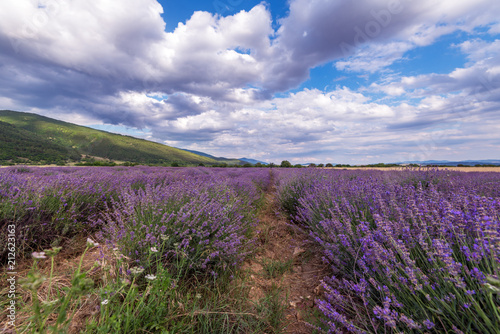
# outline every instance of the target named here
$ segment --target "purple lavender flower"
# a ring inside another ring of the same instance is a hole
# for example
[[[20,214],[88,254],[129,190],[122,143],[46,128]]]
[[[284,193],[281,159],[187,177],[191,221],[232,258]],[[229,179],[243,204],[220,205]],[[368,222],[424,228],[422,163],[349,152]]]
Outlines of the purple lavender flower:
[[[423,325],[426,326],[427,329],[431,329],[435,327],[435,324],[428,319],[426,319],[423,321]]]

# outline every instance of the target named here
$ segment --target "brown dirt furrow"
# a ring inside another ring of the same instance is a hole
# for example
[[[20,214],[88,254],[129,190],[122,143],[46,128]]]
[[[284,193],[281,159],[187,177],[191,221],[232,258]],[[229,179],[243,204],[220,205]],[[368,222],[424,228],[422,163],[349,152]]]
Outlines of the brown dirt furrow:
[[[308,320],[311,321],[312,313],[316,306],[314,300],[319,297],[321,292],[320,281],[327,273],[327,267],[322,263],[322,251],[311,242],[307,234],[299,228],[291,224],[287,218],[278,213],[278,209],[275,200],[275,190],[273,187],[266,196],[266,206],[260,216],[260,221],[257,229],[258,237],[258,251],[242,267],[248,272],[249,278],[246,284],[250,286],[248,298],[252,303],[257,303],[276,287],[280,290],[280,301],[285,310],[281,333],[309,334],[313,332],[312,327],[308,325]],[[273,268],[277,268],[281,265],[284,269],[283,272],[269,273]]]

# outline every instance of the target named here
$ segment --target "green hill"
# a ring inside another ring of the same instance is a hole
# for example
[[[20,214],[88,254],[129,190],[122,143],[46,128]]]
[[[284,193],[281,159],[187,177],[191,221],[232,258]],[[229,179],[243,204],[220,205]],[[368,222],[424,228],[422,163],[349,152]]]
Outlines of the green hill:
[[[43,161],[48,164],[61,162],[67,160],[79,160],[80,154],[74,150],[52,142],[33,133],[17,127],[11,124],[0,121],[0,161],[12,160],[14,162],[24,162],[28,160],[35,162],[39,162]]]
[[[27,159],[34,162],[42,162],[50,163],[63,160],[70,161],[77,161],[84,155],[112,160],[151,164],[169,164],[175,162],[184,165],[191,164],[217,164],[218,160],[154,142],[123,135],[115,134],[69,123],[34,114],[7,110],[0,110],[0,160]]]

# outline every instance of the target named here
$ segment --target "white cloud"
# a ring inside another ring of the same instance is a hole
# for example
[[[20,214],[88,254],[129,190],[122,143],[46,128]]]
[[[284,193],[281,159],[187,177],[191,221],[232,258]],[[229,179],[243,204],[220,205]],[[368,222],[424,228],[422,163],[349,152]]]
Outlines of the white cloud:
[[[373,73],[392,64],[396,61],[401,59],[406,52],[415,46],[410,43],[406,42],[391,42],[393,43],[381,44],[368,44],[360,47],[353,56],[348,58],[345,60],[340,60],[335,63],[335,67],[339,70],[343,70],[351,72],[366,72]]]
[[[412,1],[360,0],[355,2],[335,0],[291,0],[289,16],[280,20],[278,30],[274,31],[270,10],[262,3],[251,10],[224,17],[205,12],[195,12],[189,20],[182,22],[171,32],[165,32],[165,23],[160,15],[164,9],[154,0],[102,0],[95,2],[80,0],[0,1],[0,107],[35,112],[82,124],[112,124],[145,129],[145,136],[179,146],[208,151],[213,154],[267,158],[318,159],[322,157],[357,159],[362,155],[378,159],[395,154],[404,155],[411,151],[407,147],[430,147],[440,142],[443,149],[425,152],[452,152],[467,139],[472,143],[484,139],[486,148],[499,141],[497,125],[500,96],[500,41],[471,40],[457,45],[457,49],[466,54],[469,63],[446,74],[394,75],[356,91],[344,87],[331,90],[305,89],[278,97],[273,95],[297,87],[308,78],[309,70],[320,64],[334,62],[337,69],[362,74],[375,73],[404,58],[409,50],[432,44],[439,37],[458,30],[472,33],[477,27],[488,27],[490,35],[498,30],[500,9],[493,0],[465,1]],[[376,101],[369,97],[371,92],[383,93]]]
[[[170,93],[180,91],[211,95],[217,94],[224,96],[227,89],[240,88],[252,83],[259,83],[262,70],[261,60],[268,54],[270,46],[269,36],[273,34],[270,14],[262,4],[247,12],[243,11],[232,16],[221,18],[206,12],[197,12],[185,23],[180,23],[173,33],[164,32],[165,23],[161,17],[162,8],[155,0],[130,0],[122,1],[104,0],[94,3],[82,0],[47,0],[47,7],[41,7],[29,0],[20,0],[15,2],[1,2],[0,7],[0,36],[6,49],[12,49],[7,54],[14,58],[25,57],[32,63],[56,67],[60,75],[70,76],[75,72],[96,78],[110,85],[116,92],[125,88],[136,90],[159,90]]]
[[[292,154],[298,154],[303,150],[311,150],[307,148],[320,144],[326,150],[331,150],[337,147],[347,147],[341,141],[347,137],[362,137],[361,133],[373,131],[383,128],[383,121],[388,122],[397,115],[390,107],[373,103],[365,96],[345,88],[341,88],[330,92],[323,92],[315,89],[302,91],[288,96],[258,103],[248,106],[242,104],[227,106],[214,103],[213,108],[220,108],[221,112],[212,111],[196,116],[190,116],[165,124],[155,130],[157,134],[161,132],[167,136],[177,133],[182,133],[184,147],[196,149],[201,145],[189,141],[194,137],[206,139],[204,146],[213,154],[222,155],[228,151],[239,152],[243,155],[265,157],[262,151],[274,156]],[[233,109],[226,118],[224,108]],[[360,125],[368,122],[372,125]]]
[[[473,40],[469,40],[462,43],[458,46],[463,53],[467,54],[467,56],[471,61],[476,62],[486,61],[490,62],[493,60],[496,64],[500,64],[500,56],[499,58],[500,50],[500,40],[496,39],[495,41],[491,42],[479,39],[475,39]]]
[[[470,61],[466,67],[458,68],[446,74],[436,74],[434,73],[415,76],[405,76],[391,82],[383,84],[374,83],[369,87],[374,91],[383,92],[387,94],[400,95],[406,94],[408,97],[417,98],[422,98],[438,94],[451,96],[459,96],[467,103],[470,101],[499,101],[500,93],[500,40],[489,42],[481,40],[473,40],[464,42],[458,46],[461,51],[465,53]]]
[[[496,21],[500,10],[491,9],[491,1],[483,0],[474,3],[450,1],[432,2],[364,0],[358,3],[324,0],[291,0],[289,15],[280,21],[281,26],[276,33],[273,29],[270,11],[263,5],[224,18],[206,12],[195,12],[188,21],[179,23],[173,32],[165,33],[165,23],[161,16],[162,8],[155,0],[127,0],[120,2],[105,0],[94,3],[82,0],[46,0],[38,3],[27,0],[0,3],[0,44],[7,52],[3,53],[4,63],[20,64],[27,61],[34,65],[51,68],[55,75],[44,73],[27,73],[37,75],[39,80],[46,82],[57,76],[56,84],[64,80],[65,89],[73,93],[91,92],[98,85],[105,87],[105,94],[111,95],[130,90],[169,93],[179,92],[208,96],[218,100],[234,99],[234,92],[251,86],[257,88],[249,98],[268,98],[275,92],[288,90],[306,80],[310,69],[322,63],[338,60],[335,66],[342,71],[374,72],[402,58],[409,49],[432,43],[437,37],[458,29],[467,30]],[[25,73],[21,73],[13,79],[21,80]]]
[[[491,25],[490,30],[489,28],[488,33],[493,34],[491,35],[495,35],[500,34],[500,23],[496,23],[496,24]]]
[[[481,0],[476,2],[447,0],[438,2],[427,0],[420,1],[402,0],[389,1],[381,0],[362,0],[354,2],[322,0],[293,0],[290,5],[290,15],[282,20],[277,41],[279,47],[289,51],[288,60],[297,67],[301,64],[307,69],[329,61],[345,58],[336,66],[340,69],[355,71],[375,71],[391,64],[402,57],[405,52],[416,47],[429,45],[439,37],[457,30],[472,31],[474,27],[487,25],[493,22],[497,22],[500,15],[500,8],[488,0]],[[307,36],[302,34],[307,30]]]

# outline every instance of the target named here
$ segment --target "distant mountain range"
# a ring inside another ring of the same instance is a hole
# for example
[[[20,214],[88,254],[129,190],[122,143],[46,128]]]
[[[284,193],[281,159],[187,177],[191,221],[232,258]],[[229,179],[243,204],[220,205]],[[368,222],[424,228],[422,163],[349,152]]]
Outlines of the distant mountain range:
[[[53,119],[35,114],[5,110],[0,110],[0,162],[17,163],[44,163],[49,164],[56,163],[77,162],[84,158],[88,160],[108,160],[147,164],[163,164],[194,165],[202,164],[209,165],[216,165],[223,162],[228,164],[245,164],[246,160],[219,158],[200,152],[184,150],[134,137],[111,133]]]
[[[405,164],[405,163],[409,164],[432,165],[453,166],[462,165],[466,166],[485,165],[499,165],[500,167],[500,160],[490,159],[488,160],[470,160],[458,161],[438,160],[416,161],[409,161],[398,163],[399,164]]]
[[[239,160],[252,164],[256,164],[259,163],[263,165],[268,165],[268,163],[266,162],[261,161],[253,159],[247,158],[240,158]]]
[[[191,153],[201,156],[209,158],[221,163],[232,164],[242,164],[246,163],[244,162],[240,159],[235,159],[220,157],[216,157],[212,155],[202,152],[198,151],[185,149],[180,149],[182,150]]]
[[[208,157],[221,162],[225,162],[229,164],[233,164],[237,163],[240,164],[241,162],[246,163],[255,164],[259,163],[263,165],[268,165],[268,163],[254,159],[246,158],[233,159],[221,157],[216,157],[212,155],[206,153],[193,150],[183,149],[182,150],[196,154],[203,156]]]

